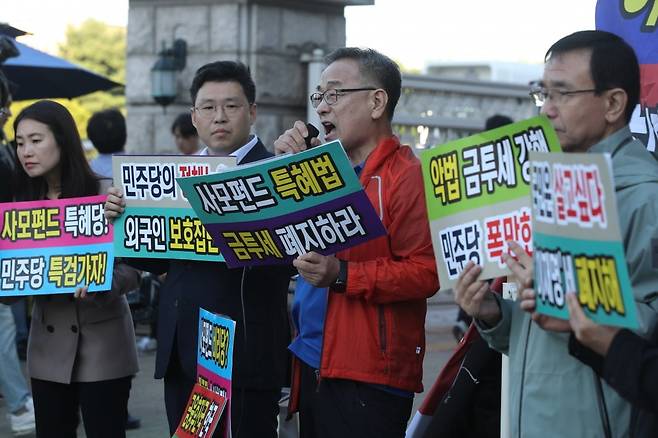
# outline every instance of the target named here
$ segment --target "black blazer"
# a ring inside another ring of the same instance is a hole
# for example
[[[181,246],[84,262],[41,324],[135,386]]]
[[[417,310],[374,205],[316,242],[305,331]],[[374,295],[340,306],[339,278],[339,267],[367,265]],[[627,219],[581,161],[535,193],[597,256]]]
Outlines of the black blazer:
[[[264,390],[270,389],[277,390],[283,385],[288,363],[287,348],[290,338],[290,329],[287,313],[287,293],[292,270],[290,266],[277,266],[229,269],[225,263],[176,260],[141,260],[133,259],[131,265],[157,274],[167,272],[167,278],[160,292],[155,378],[163,378],[172,358],[172,346],[176,343],[181,368],[186,378],[195,379],[196,375],[199,306],[209,311],[224,314],[236,321],[233,368],[233,387]],[[259,141],[245,157],[241,163],[252,162],[272,156]],[[244,281],[241,294],[243,275]]]
[[[12,148],[9,144],[4,145],[0,137],[0,177],[2,180],[0,183],[0,202],[12,202],[14,195],[11,185],[14,183],[14,162],[15,164],[14,154]]]

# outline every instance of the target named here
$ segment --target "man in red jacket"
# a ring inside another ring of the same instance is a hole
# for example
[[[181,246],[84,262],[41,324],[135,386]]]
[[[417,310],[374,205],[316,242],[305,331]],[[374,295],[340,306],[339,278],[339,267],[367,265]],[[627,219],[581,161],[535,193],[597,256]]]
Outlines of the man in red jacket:
[[[295,379],[298,383],[291,397],[291,409],[300,408],[301,437],[403,437],[412,406],[414,392],[422,391],[422,364],[425,351],[424,324],[427,298],[438,290],[438,282],[423,191],[420,163],[409,146],[402,146],[392,132],[391,120],[401,91],[401,78],[398,66],[386,56],[370,49],[342,48],[328,55],[317,92],[309,96],[320,117],[327,141],[340,140],[359,177],[365,191],[387,230],[388,234],[332,256],[325,256],[312,252],[299,257],[294,263],[303,281],[312,286],[311,293],[326,293],[327,299],[311,300],[307,288],[305,297],[296,297],[297,330],[305,334],[304,324],[317,324],[316,318],[323,318],[322,331],[306,341],[307,349],[302,355],[296,347],[293,351],[298,359]],[[275,153],[298,152],[305,149],[306,125],[298,121],[275,142]],[[311,305],[325,307],[311,310]],[[319,139],[313,139],[312,144],[319,144]]]

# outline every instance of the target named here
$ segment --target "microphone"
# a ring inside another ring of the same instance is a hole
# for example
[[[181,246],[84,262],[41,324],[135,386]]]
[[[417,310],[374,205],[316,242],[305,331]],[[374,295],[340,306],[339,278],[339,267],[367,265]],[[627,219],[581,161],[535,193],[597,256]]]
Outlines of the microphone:
[[[308,131],[308,135],[304,138],[307,148],[308,149],[312,148],[311,140],[314,138],[318,137],[320,133],[318,129],[312,124],[307,122],[306,126]]]

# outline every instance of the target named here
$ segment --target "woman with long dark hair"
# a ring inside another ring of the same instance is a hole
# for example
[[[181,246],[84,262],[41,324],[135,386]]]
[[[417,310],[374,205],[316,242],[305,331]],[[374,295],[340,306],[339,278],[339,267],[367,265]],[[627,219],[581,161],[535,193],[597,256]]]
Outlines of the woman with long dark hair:
[[[80,288],[72,295],[61,294],[35,297],[28,348],[28,372],[31,379],[38,438],[62,438],[75,437],[78,424],[78,411],[81,411],[86,433],[89,438],[104,437],[125,437],[125,424],[131,376],[138,370],[133,324],[124,292],[138,286],[139,278],[135,271],[120,263],[115,263],[111,291],[88,294],[86,288]],[[15,119],[16,147],[18,161],[15,199],[19,201],[55,199],[96,195],[105,192],[110,181],[99,179],[91,170],[84,156],[80,138],[72,116],[65,107],[55,102],[44,100],[25,108]]]

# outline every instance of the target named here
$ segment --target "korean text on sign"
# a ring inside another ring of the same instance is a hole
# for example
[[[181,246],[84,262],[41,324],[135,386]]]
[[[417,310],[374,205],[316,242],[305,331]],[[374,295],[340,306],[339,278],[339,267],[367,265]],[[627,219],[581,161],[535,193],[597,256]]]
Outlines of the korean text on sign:
[[[235,321],[225,316],[209,312],[201,308],[199,312],[197,367],[197,384],[223,397],[226,401],[226,413],[222,416],[220,428],[222,437],[230,438],[231,424],[230,419],[231,411],[233,351],[235,328]]]
[[[289,263],[297,256],[310,251],[331,254],[385,234],[385,229],[363,189],[340,143],[336,141],[293,155],[283,155],[208,176],[177,179],[199,217],[221,251],[229,267]]]
[[[118,256],[134,258],[139,257],[216,261],[224,261],[219,250],[191,207],[177,183],[175,178],[208,175],[235,165],[235,157],[199,156],[149,156],[113,155],[114,184],[123,190],[126,203],[126,211],[114,222],[117,236],[115,244]]]
[[[113,229],[104,216],[103,208],[105,196],[90,197],[0,204],[0,296],[71,293],[78,287],[87,286],[91,292],[108,290],[111,286],[114,255],[112,242]]]
[[[562,154],[546,154],[532,152],[532,201],[535,290],[537,298],[536,308],[538,313],[567,320],[566,292],[575,292],[586,314],[597,323],[632,328],[638,328],[636,308],[620,231],[610,155],[604,154],[576,153]]]
[[[482,265],[482,280],[509,274],[509,270],[503,260],[503,255],[510,253],[508,242],[513,241],[519,243],[527,252],[532,253],[532,230],[529,198],[530,190],[530,152],[535,151],[555,152],[560,150],[558,138],[546,117],[536,117],[447,143],[421,153],[422,170],[425,188],[425,196],[441,288],[446,289],[452,287],[467,262],[471,260]]]

